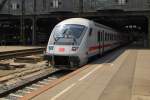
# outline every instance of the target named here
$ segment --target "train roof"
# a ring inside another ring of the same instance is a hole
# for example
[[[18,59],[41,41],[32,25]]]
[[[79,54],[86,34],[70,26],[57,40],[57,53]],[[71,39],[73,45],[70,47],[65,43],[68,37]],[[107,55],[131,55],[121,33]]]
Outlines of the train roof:
[[[116,31],[116,30],[110,27],[106,26],[105,25],[94,22],[95,26],[100,27],[102,28],[111,30]]]
[[[59,23],[58,25],[65,24],[78,24],[86,26],[91,26],[89,25],[94,26],[92,25],[106,29],[113,30],[115,30],[110,27],[100,24],[88,19],[82,18],[69,18],[71,19],[67,19]]]
[[[69,18],[71,19],[67,19],[59,23],[58,25],[65,24],[78,24],[86,26],[90,26],[88,25],[93,24],[93,22],[87,19],[83,18]]]

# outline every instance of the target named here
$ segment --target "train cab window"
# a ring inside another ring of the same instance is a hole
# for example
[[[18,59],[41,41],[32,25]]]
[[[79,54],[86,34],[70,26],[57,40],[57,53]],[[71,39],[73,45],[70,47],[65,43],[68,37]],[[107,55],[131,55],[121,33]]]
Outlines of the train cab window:
[[[89,32],[89,36],[93,35],[92,34],[92,28],[90,28]]]
[[[53,34],[54,41],[56,45],[73,45],[71,44],[79,45],[81,43],[81,39],[82,40],[87,28],[88,27],[86,27],[82,25],[71,24],[68,24],[64,25],[59,25],[55,27],[52,34]],[[53,43],[52,41],[51,43]]]

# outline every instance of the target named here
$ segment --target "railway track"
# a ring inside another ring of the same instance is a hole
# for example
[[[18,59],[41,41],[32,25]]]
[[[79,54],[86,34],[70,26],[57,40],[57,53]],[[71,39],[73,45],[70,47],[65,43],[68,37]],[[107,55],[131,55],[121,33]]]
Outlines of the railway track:
[[[44,57],[36,54],[42,53],[44,49],[41,49],[37,50],[26,50],[18,51],[6,52],[5,54],[1,53],[0,54],[0,63],[2,63],[1,67],[3,64],[3,63],[7,65],[8,64],[7,68],[8,67],[11,66],[12,63],[21,64],[25,64],[25,68],[19,68],[14,71],[14,69],[5,69],[1,69],[1,72],[5,72],[9,71],[11,72],[3,75],[2,73],[0,76],[0,100],[17,100],[25,95],[25,94],[30,93],[43,86],[44,86],[50,82],[54,82],[57,79],[71,72],[72,71],[61,70],[55,69],[51,67],[46,66],[46,60],[45,62],[43,58],[41,61],[41,57],[42,58]],[[40,57],[40,60],[35,61],[33,60],[37,58],[39,57]],[[31,60],[32,56],[34,56],[33,59],[32,58]],[[32,63],[33,61],[37,63]]]
[[[18,71],[4,75],[0,77],[0,82],[1,84],[5,82],[10,81],[12,79],[13,79],[27,75],[31,74],[32,73],[36,72],[47,69],[47,68],[45,65],[44,67],[38,66],[39,67],[34,68],[36,67],[26,68],[20,71]]]
[[[0,52],[0,60],[8,59],[16,57],[20,57],[29,55],[34,54],[44,53],[42,52],[46,49],[44,48],[35,48],[37,49],[32,49],[22,50],[10,51],[4,52]]]
[[[58,71],[58,70],[51,67],[46,66],[46,61],[44,61],[43,56],[40,54],[44,52],[44,48],[41,48],[37,49],[21,50],[15,51],[11,51],[3,53],[0,52],[0,65],[1,69],[0,70],[1,71],[0,78],[0,100],[17,100],[18,98],[23,96],[24,94],[29,93],[35,90],[36,90],[36,88],[40,87],[46,84],[47,82],[52,81],[68,73],[62,71]],[[25,67],[14,67],[14,65],[17,66],[21,66],[23,65]],[[12,64],[14,68],[12,69],[11,70]],[[3,73],[4,71],[4,75]],[[6,72],[8,73],[5,73]]]
[[[48,70],[44,72],[34,73],[34,75],[30,77],[27,77],[23,79],[21,79],[21,81],[17,83],[11,85],[4,88],[3,87],[3,91],[0,91],[0,100],[17,100],[25,95],[25,94],[30,93],[43,86],[47,84],[49,84],[49,82],[52,82],[57,79],[71,72],[69,71],[62,70],[58,70],[54,69],[56,70]]]

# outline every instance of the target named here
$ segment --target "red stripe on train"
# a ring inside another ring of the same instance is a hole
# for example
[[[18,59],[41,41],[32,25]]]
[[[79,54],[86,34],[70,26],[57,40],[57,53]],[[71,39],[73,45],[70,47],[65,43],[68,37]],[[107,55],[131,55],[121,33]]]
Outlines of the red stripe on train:
[[[100,45],[96,46],[94,46],[89,48],[89,51],[93,51],[104,47],[105,49],[105,47],[109,47],[113,45],[117,44],[119,43],[116,43],[112,44],[107,44],[103,46],[102,45],[98,46]]]
[[[89,48],[89,51],[93,51],[103,47],[104,46],[99,45],[101,46],[94,46]]]

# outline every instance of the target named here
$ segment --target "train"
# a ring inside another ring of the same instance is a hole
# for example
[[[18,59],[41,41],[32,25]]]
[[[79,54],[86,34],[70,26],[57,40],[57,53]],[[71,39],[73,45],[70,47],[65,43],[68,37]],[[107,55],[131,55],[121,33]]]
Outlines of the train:
[[[122,45],[127,43],[130,39],[130,35],[128,34],[123,33],[119,32],[112,28],[95,22],[94,21],[83,18],[69,18],[71,19],[67,19],[57,24],[52,31],[48,42],[46,51],[45,55],[46,61],[47,59],[49,63],[56,68],[63,69],[76,69],[84,65],[93,57],[98,55],[102,55],[107,52]]]

